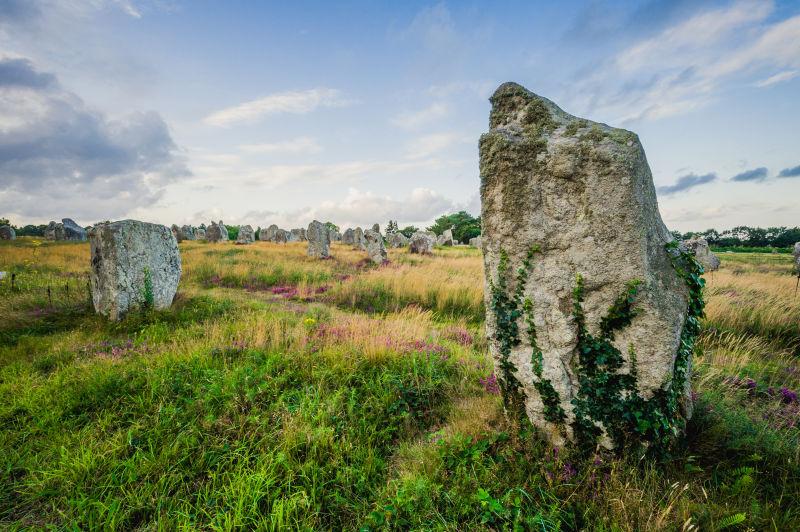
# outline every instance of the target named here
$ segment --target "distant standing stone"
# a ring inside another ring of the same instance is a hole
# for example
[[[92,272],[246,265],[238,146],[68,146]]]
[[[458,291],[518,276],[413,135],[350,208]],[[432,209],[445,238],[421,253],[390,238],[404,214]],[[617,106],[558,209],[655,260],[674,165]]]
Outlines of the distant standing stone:
[[[796,242],[794,246],[793,253],[795,264],[795,268],[800,274],[800,242]]]
[[[355,232],[353,228],[349,228],[344,231],[342,238],[342,243],[344,244],[355,245]]]
[[[236,244],[241,245],[245,245],[253,243],[255,240],[255,232],[251,225],[244,225],[239,227],[239,232],[237,237]]]
[[[290,231],[294,241],[306,241],[307,239],[306,234],[306,230],[301,228],[297,228],[299,229],[293,229]]]
[[[180,232],[183,239],[188,240],[193,240],[197,239],[195,230],[191,225],[185,225],[180,228]]]
[[[399,248],[404,247],[408,245],[409,239],[403,234],[398,232],[392,234],[387,237],[387,241],[390,248]]]
[[[442,234],[439,240],[438,244],[444,246],[454,246],[454,240],[453,236],[452,229],[446,229]]]
[[[366,231],[364,236],[366,244],[366,250],[371,261],[377,264],[382,264],[388,261],[388,257],[383,238],[381,234],[377,231],[371,229]]]
[[[291,242],[291,234],[289,231],[282,229],[277,229],[273,237],[273,242],[280,243],[286,243]]]
[[[64,227],[63,223],[58,223],[54,221],[50,221],[44,232],[44,236],[46,240],[55,241],[60,241],[64,240]]]
[[[206,229],[201,227],[199,227],[194,230],[195,239],[198,240],[206,240]]]
[[[71,241],[86,241],[88,237],[86,230],[71,219],[69,218],[62,219],[64,240]]]
[[[260,240],[274,242],[276,233],[279,229],[277,225],[273,224],[266,229],[261,231],[259,236]]]
[[[380,233],[380,227],[378,223],[374,223],[371,229],[375,232]]]
[[[330,255],[330,237],[328,228],[319,221],[315,220],[309,224],[306,234],[308,241],[308,255],[316,258],[327,259]]]
[[[179,243],[183,241],[183,235],[180,229],[177,225],[173,224],[171,227],[171,231],[175,237],[177,242]]]
[[[469,245],[476,248],[480,249],[482,246],[482,241],[480,236],[476,236],[478,237],[474,237],[469,240]]]
[[[206,230],[206,241],[215,243],[228,241],[229,237],[227,227],[220,221],[220,223],[212,222],[210,226]]]
[[[694,253],[696,260],[703,266],[705,271],[715,271],[719,269],[720,265],[720,260],[710,249],[708,243],[705,239],[697,237],[681,242],[684,247]]]
[[[421,254],[432,254],[435,241],[433,236],[426,232],[415,232],[412,236],[409,242],[409,249],[410,253]]]
[[[366,250],[366,243],[364,237],[364,233],[361,227],[356,227],[354,231],[354,241],[353,245],[357,248],[362,250]]]
[[[151,302],[154,309],[167,309],[172,304],[181,275],[181,262],[176,240],[169,227],[132,220],[97,224],[90,231],[91,257],[91,267],[90,274],[93,304],[96,311],[112,320],[119,320],[132,309],[144,307]]]
[[[2,225],[0,228],[0,240],[16,240],[16,235],[15,230],[9,225]]]

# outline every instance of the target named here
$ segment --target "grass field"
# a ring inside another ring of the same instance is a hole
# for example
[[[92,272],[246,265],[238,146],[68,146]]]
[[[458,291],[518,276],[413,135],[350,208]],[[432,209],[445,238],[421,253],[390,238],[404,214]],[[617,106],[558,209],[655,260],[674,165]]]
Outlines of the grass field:
[[[91,312],[87,284],[88,244],[43,244],[23,239],[0,245],[0,270],[17,274],[13,291],[8,276],[0,282],[0,527],[86,529],[295,529],[736,530],[800,530],[800,296],[795,298],[790,256],[779,254],[722,254],[722,269],[706,276],[707,315],[692,377],[697,404],[685,444],[661,464],[598,455],[585,462],[533,438],[524,438],[504,419],[483,332],[482,265],[478,250],[459,248],[437,250],[432,258],[391,249],[390,264],[376,268],[361,253],[334,244],[332,260],[309,260],[302,244],[215,245],[195,242],[181,243],[184,272],[176,302],[169,311],[132,314],[121,323],[108,323]]]

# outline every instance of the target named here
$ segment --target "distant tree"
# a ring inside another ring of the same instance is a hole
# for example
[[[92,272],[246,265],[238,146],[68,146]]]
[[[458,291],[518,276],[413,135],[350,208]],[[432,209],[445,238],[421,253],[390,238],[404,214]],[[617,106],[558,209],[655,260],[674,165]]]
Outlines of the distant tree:
[[[44,237],[44,232],[47,226],[45,225],[27,225],[23,227],[15,229],[17,236],[27,236]]]
[[[10,221],[8,219],[4,218],[0,218],[0,225],[10,225]]]
[[[386,227],[386,234],[389,235],[397,233],[399,230],[398,226],[397,221],[389,220]]]
[[[696,236],[706,239],[710,245],[717,247],[767,247],[784,248],[791,247],[796,242],[800,241],[800,227],[789,228],[785,227],[770,227],[766,228],[743,226],[739,226],[720,232],[712,228],[701,232],[689,232],[681,234],[677,231],[673,231],[674,236],[683,240]]]
[[[328,228],[329,232],[331,230],[338,232],[339,232],[339,226],[334,224],[331,222],[325,222],[325,224],[324,225]]]
[[[261,229],[260,226],[258,226],[255,231],[254,236],[255,240],[260,240],[260,233]]]
[[[435,220],[434,225],[430,226],[428,230],[440,235],[446,230],[452,228],[453,236],[456,241],[462,243],[467,241],[471,238],[481,235],[481,225],[480,217],[474,217],[465,211],[459,211],[459,212],[441,216]]]
[[[409,238],[420,229],[415,226],[411,225],[412,226],[407,226],[402,229],[401,228],[398,232]]]
[[[226,225],[225,227],[227,228],[229,240],[235,240],[238,238],[239,230],[239,226]]]

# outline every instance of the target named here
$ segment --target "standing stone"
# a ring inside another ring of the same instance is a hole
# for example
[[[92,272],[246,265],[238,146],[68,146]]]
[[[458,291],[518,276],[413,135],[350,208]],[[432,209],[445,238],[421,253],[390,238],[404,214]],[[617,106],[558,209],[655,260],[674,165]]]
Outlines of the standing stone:
[[[327,259],[330,255],[330,237],[328,229],[325,225],[315,219],[314,221],[310,223],[306,232],[308,240],[308,255],[316,258]]]
[[[273,224],[266,229],[261,231],[259,236],[260,240],[274,242],[275,240],[275,235],[279,229],[277,225]]]
[[[236,244],[241,245],[245,245],[253,243],[255,240],[255,232],[251,225],[244,225],[239,227],[239,232],[237,237]]]
[[[454,240],[453,236],[452,229],[447,229],[442,233],[441,237],[436,244],[446,246],[454,246]]]
[[[682,242],[683,247],[693,253],[697,261],[703,266],[705,271],[715,271],[719,269],[720,265],[720,260],[710,249],[708,243],[705,239],[698,237],[694,237]]]
[[[201,227],[199,227],[194,230],[195,238],[197,240],[206,240],[206,229]]]
[[[63,223],[58,223],[54,221],[50,221],[44,232],[45,239],[52,241],[59,241],[64,240],[64,227]]]
[[[132,220],[97,224],[90,231],[91,263],[90,275],[93,304],[96,311],[112,320],[118,320],[131,310],[151,305],[155,309],[167,309],[172,304],[181,275],[181,262],[177,243],[170,229],[165,226]]]
[[[481,249],[482,245],[482,240],[480,236],[479,236],[469,239],[469,245],[476,248]]]
[[[408,245],[409,239],[403,234],[398,232],[392,234],[387,237],[387,241],[390,248],[399,248],[404,247]]]
[[[86,241],[88,237],[86,230],[71,219],[67,218],[62,219],[64,240],[71,241]]]
[[[409,242],[409,249],[410,253],[423,254],[432,254],[435,242],[435,240],[430,233],[424,232],[415,232],[412,236]]]
[[[355,245],[355,231],[351,228],[347,228],[343,234],[342,239],[342,244]]]
[[[2,225],[0,228],[0,240],[16,240],[16,235],[15,230],[9,225]]]
[[[306,234],[306,230],[304,229],[292,229],[290,232],[294,241],[306,241],[307,239]]]
[[[356,227],[354,231],[354,239],[353,245],[354,247],[362,250],[366,250],[366,243],[364,237],[364,232],[360,227]]]
[[[182,233],[180,229],[177,225],[173,224],[171,227],[171,231],[175,237],[177,242],[179,243],[183,241],[183,237]]]
[[[338,242],[342,240],[342,237],[338,230],[332,227],[329,227],[329,236],[330,242]]]
[[[377,264],[382,264],[388,261],[388,257],[383,238],[381,234],[373,229],[371,229],[366,231],[364,235],[366,246],[366,250],[371,261]]]
[[[793,253],[796,271],[800,274],[800,242],[796,242],[794,246]]]
[[[211,225],[206,229],[206,241],[215,243],[228,241],[229,237],[227,228],[222,222],[216,223],[212,221]]]
[[[189,225],[185,225],[180,228],[180,234],[184,240],[194,240],[198,237],[196,237],[195,229]]]
[[[665,442],[691,414],[689,379],[692,349],[703,304],[697,283],[682,278],[676,269],[697,273],[690,256],[679,252],[658,211],[652,176],[642,147],[636,134],[571,116],[549,101],[514,83],[505,83],[491,97],[490,131],[480,139],[480,162],[487,335],[508,413],[524,414],[556,445],[576,440],[582,448],[593,449],[597,443],[608,448],[618,448],[623,442]]]
[[[380,233],[380,227],[378,223],[374,223],[372,227],[372,230],[377,233]]]
[[[283,229],[277,229],[273,237],[273,242],[278,243],[287,243],[291,241],[291,233]]]

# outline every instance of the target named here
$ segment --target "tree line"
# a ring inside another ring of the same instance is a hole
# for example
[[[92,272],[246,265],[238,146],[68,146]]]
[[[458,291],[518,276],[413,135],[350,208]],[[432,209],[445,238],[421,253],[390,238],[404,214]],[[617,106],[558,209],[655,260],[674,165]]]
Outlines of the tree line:
[[[743,226],[739,226],[721,232],[714,229],[710,229],[700,232],[693,232],[681,233],[673,230],[673,234],[677,239],[685,240],[695,237],[701,237],[708,241],[709,245],[715,247],[754,247],[759,248],[763,247],[784,248],[792,247],[796,242],[800,242],[800,227],[770,227],[766,228]]]

